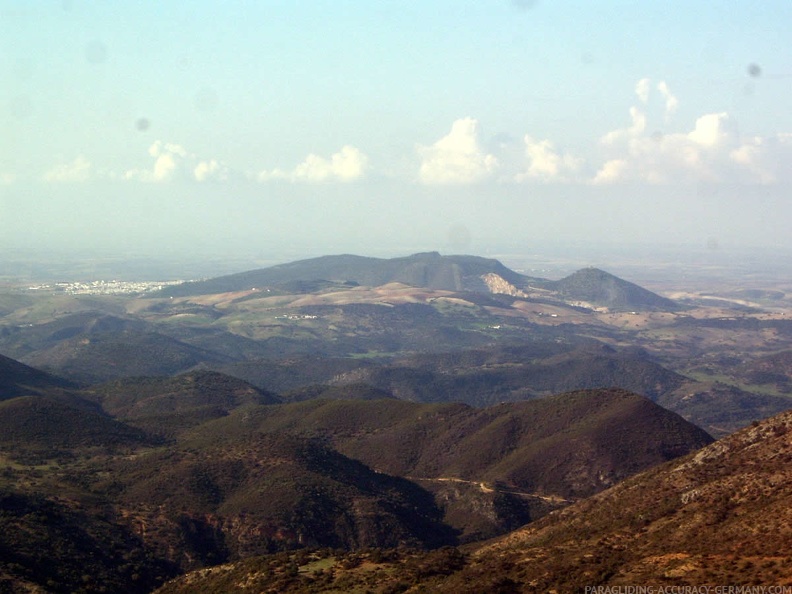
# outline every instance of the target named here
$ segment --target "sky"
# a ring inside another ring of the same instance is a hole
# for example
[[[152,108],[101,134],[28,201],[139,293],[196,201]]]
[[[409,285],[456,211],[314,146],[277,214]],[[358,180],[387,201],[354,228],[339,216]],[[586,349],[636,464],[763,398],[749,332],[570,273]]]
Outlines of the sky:
[[[484,255],[504,249],[532,251],[553,243],[692,245],[709,249],[753,247],[792,249],[792,111],[789,107],[792,88],[792,2],[688,1],[447,0],[179,1],[0,0],[0,249],[47,249],[62,252],[204,254],[262,253],[280,249],[309,256],[327,253],[396,254],[427,250]]]

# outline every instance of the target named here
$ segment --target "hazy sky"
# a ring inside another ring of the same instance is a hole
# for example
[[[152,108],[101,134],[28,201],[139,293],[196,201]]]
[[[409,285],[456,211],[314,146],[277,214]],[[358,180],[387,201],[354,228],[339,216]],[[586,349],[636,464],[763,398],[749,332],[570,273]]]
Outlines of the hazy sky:
[[[414,249],[478,253],[508,245],[534,249],[544,241],[683,243],[709,247],[749,245],[792,247],[792,38],[790,1],[680,1],[452,0],[174,1],[0,0],[0,246],[147,252],[264,251],[280,244],[309,254]]]

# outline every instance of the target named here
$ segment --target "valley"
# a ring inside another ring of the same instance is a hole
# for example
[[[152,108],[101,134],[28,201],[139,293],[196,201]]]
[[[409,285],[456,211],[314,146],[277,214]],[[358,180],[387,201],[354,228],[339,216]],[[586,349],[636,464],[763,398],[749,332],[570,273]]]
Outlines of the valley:
[[[553,567],[560,575],[592,554],[605,565],[570,573],[564,588],[629,581],[676,571],[646,560],[653,555],[682,555],[698,569],[689,576],[730,575],[719,562],[711,564],[680,535],[677,550],[646,547],[642,557],[612,553],[626,537],[589,531],[583,546],[552,536],[578,539],[575,510],[608,504],[648,518],[651,494],[634,501],[619,493],[678,462],[756,428],[785,440],[783,415],[792,405],[792,288],[784,279],[763,276],[743,285],[705,278],[697,288],[655,282],[650,290],[591,266],[554,280],[518,273],[494,259],[425,253],[399,258],[328,256],[193,282],[65,282],[7,285],[0,295],[0,587],[51,592],[152,591],[172,578],[187,574],[160,592],[226,591],[211,580],[245,580],[264,591],[347,591],[335,579],[360,580],[360,567],[368,567],[371,591],[464,591],[464,580],[480,585],[499,573],[505,587],[552,588],[553,578],[509,567],[530,567],[519,555],[545,560],[552,550],[564,552]],[[391,574],[399,565],[413,581],[396,590]],[[761,551],[750,558],[763,567],[782,552]],[[41,572],[48,559],[58,559],[54,569]],[[745,576],[788,575],[769,570]],[[777,472],[773,484],[788,484]]]

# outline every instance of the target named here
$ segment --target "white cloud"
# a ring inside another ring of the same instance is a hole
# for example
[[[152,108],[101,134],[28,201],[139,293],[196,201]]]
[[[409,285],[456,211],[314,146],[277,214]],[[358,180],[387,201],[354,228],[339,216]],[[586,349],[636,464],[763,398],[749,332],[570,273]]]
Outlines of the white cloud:
[[[648,103],[651,82],[649,78],[643,78],[636,83],[635,92],[641,102],[644,104]]]
[[[157,140],[148,148],[148,154],[154,161],[150,168],[136,168],[125,171],[122,175],[123,179],[155,183],[169,181],[179,177],[186,179],[192,178],[199,182],[203,182],[212,180],[223,181],[228,179],[230,175],[229,169],[220,161],[216,159],[200,159],[179,144]]]
[[[712,147],[732,141],[737,142],[737,133],[736,128],[731,121],[727,112],[713,114],[707,114],[698,118],[696,122],[694,130],[689,133],[687,137],[696,144],[708,147]]]
[[[665,118],[667,120],[675,113],[679,106],[679,102],[676,96],[672,93],[668,84],[664,81],[659,81],[656,86],[663,99],[664,103]],[[634,91],[642,105],[648,105],[650,101],[650,96],[652,88],[652,83],[650,78],[645,77],[639,80],[636,84]]]
[[[594,185],[634,181],[656,184],[682,182],[771,183],[783,180],[792,180],[792,175],[784,165],[792,156],[792,134],[780,134],[767,138],[758,137],[743,139],[733,118],[726,112],[704,114],[697,119],[692,129],[685,132],[661,132],[678,108],[679,101],[665,81],[660,81],[655,87],[664,100],[664,125],[656,126],[653,134],[646,133],[650,128],[647,116],[643,109],[635,106],[630,109],[630,126],[605,133],[600,140],[605,160],[591,180]],[[645,77],[636,83],[635,92],[640,102],[650,107],[651,80]]]
[[[167,181],[173,178],[181,163],[191,156],[187,152],[181,145],[170,143],[166,143],[158,139],[149,147],[148,151],[149,155],[155,159],[154,163],[151,169],[134,169],[126,171],[123,175],[124,179],[133,180],[138,180],[148,182],[162,182]]]
[[[613,145],[622,140],[639,136],[645,132],[647,120],[645,115],[638,107],[630,107],[630,115],[632,122],[631,126],[625,129],[619,129],[609,132],[601,138],[601,143],[605,145]]]
[[[298,165],[294,172],[294,178],[315,182],[319,182],[334,179],[342,181],[352,181],[363,176],[367,163],[367,157],[356,148],[346,144],[339,152],[332,155],[329,160],[311,153],[302,164]]]
[[[208,181],[212,180],[223,181],[227,180],[229,176],[229,172],[226,166],[214,159],[206,161],[202,161],[197,164],[193,170],[193,174],[196,180],[200,182]]]
[[[602,140],[603,149],[610,155],[591,181],[595,184],[603,184],[636,181],[658,184],[681,182],[772,183],[791,176],[783,165],[792,155],[792,135],[782,134],[766,139],[758,137],[745,140],[740,137],[735,123],[727,112],[704,114],[697,119],[692,130],[686,133],[676,133],[647,135],[644,128],[639,132],[633,116],[633,127],[607,133]]]
[[[792,133],[781,133],[768,138],[755,137],[745,142],[730,152],[729,157],[735,164],[752,173],[760,183],[769,184],[781,181],[792,182],[792,174],[789,170],[788,164],[792,161]]]
[[[358,149],[346,144],[340,151],[331,155],[329,159],[313,154],[309,154],[304,161],[289,172],[278,168],[272,170],[260,172],[257,177],[259,181],[267,181],[275,179],[281,179],[296,182],[305,182],[318,183],[332,181],[350,182],[362,178],[368,167],[368,157]]]
[[[672,93],[669,87],[665,81],[660,81],[657,86],[657,88],[665,100],[665,114],[667,119],[676,112],[679,105],[679,101]]]
[[[591,183],[598,185],[601,184],[610,184],[624,179],[626,170],[628,166],[628,161],[625,159],[613,159],[606,162],[597,173]]]
[[[537,180],[546,182],[555,181],[569,181],[569,175],[578,172],[583,160],[568,154],[560,154],[549,140],[536,141],[527,134],[524,139],[526,154],[529,164],[527,171],[515,176],[515,181]]]
[[[91,177],[92,171],[92,165],[84,156],[80,155],[71,162],[57,165],[44,174],[43,179],[48,182],[81,182],[86,181]]]
[[[420,180],[428,184],[462,184],[478,182],[490,176],[498,168],[498,161],[495,156],[486,153],[480,146],[477,120],[469,117],[454,121],[449,134],[428,147],[419,146],[417,150],[422,160],[419,172]]]

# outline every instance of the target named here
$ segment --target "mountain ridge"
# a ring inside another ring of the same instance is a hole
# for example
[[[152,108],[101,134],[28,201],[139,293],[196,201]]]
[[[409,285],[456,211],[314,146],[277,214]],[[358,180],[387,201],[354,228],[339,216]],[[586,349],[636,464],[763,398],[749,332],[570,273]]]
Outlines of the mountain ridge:
[[[0,401],[28,394],[39,394],[53,390],[62,390],[76,387],[73,383],[30,366],[9,357],[0,354]]]
[[[654,591],[721,589],[756,591],[769,585],[789,587],[792,583],[789,546],[792,541],[792,479],[788,464],[792,456],[792,410],[752,425],[690,454],[639,473],[617,485],[487,543],[460,550],[429,553],[393,552],[357,555],[353,564],[344,556],[331,556],[318,552],[301,563],[321,564],[327,570],[318,579],[305,571],[283,580],[282,566],[294,559],[266,557],[228,565],[213,574],[181,576],[159,589],[157,594],[188,594],[206,591],[215,585],[253,580],[261,592],[275,584],[283,594],[304,592],[315,585],[325,592],[366,588],[372,591],[436,592],[442,594],[512,593],[605,591],[624,592],[641,584]]]
[[[425,252],[403,257],[377,258],[349,254],[327,255],[209,279],[189,282],[165,288],[161,294],[170,297],[179,297],[259,290],[281,290],[287,288],[293,292],[313,291],[320,287],[315,283],[324,282],[352,285],[379,286],[396,283],[436,290],[463,291],[482,293],[501,291],[513,296],[528,297],[538,290],[544,299],[555,293],[565,299],[585,302],[598,306],[622,309],[646,307],[652,309],[677,309],[674,302],[598,269],[584,269],[559,281],[555,281],[523,275],[508,268],[497,259],[468,255],[442,255],[438,252]],[[298,283],[306,283],[302,290]]]

